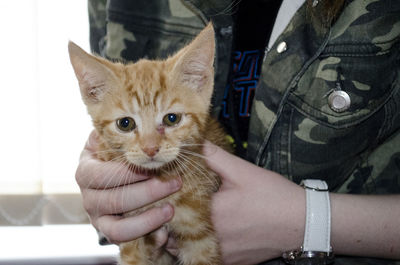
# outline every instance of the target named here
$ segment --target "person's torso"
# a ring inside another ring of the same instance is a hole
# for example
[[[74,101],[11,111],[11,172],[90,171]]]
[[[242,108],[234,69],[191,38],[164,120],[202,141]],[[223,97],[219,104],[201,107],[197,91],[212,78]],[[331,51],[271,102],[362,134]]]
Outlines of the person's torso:
[[[398,172],[400,167],[400,78],[400,0],[349,0],[341,14],[331,28],[315,28],[311,21],[305,4],[299,9],[271,47],[262,64],[251,110],[248,134],[247,159],[261,167],[273,170],[298,183],[305,178],[317,178],[326,180],[333,191],[351,193],[400,193],[400,181],[398,177],[381,177],[382,175],[393,176],[392,172]],[[99,42],[98,52],[111,59],[136,61],[146,54],[148,58],[160,58],[168,56],[188,43],[212,19],[216,34],[215,91],[213,99],[213,114],[218,116],[223,108],[224,94],[234,53],[232,48],[234,21],[232,14],[235,10],[234,1],[167,0],[128,1],[108,0],[105,35]],[[340,90],[349,96],[350,102],[348,109],[337,111],[329,105],[329,95]],[[399,264],[394,261],[347,257],[337,257],[335,264]],[[280,259],[265,264],[283,264]]]

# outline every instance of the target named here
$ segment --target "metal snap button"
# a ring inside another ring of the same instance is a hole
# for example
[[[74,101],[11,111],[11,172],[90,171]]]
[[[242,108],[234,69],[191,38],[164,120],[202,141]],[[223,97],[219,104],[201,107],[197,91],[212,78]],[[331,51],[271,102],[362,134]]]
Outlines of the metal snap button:
[[[285,52],[287,49],[287,43],[283,41],[279,43],[277,47],[277,51],[279,54]]]
[[[334,91],[329,95],[328,100],[329,107],[334,111],[340,113],[345,111],[350,108],[351,102],[349,95],[345,92],[341,90],[337,90],[335,91]]]
[[[227,26],[229,27],[221,28],[220,30],[220,34],[224,37],[226,37],[232,35],[232,26]]]

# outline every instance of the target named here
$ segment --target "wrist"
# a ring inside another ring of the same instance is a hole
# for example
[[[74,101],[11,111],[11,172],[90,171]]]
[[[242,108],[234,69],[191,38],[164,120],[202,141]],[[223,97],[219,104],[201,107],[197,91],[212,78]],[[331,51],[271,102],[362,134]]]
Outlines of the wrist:
[[[278,255],[279,257],[284,252],[298,248],[303,242],[305,229],[306,211],[306,198],[304,190],[300,185],[294,184],[292,189],[287,195],[284,204],[280,207],[282,207],[281,218],[277,218],[277,223],[275,224],[281,228],[275,231],[280,231],[278,236],[280,237],[280,247]]]
[[[331,264],[333,261],[333,254],[331,244],[331,211],[328,187],[325,181],[309,179],[302,181],[301,186],[304,187],[306,196],[306,210],[305,223],[304,240],[300,247],[283,253],[284,261],[288,264]]]

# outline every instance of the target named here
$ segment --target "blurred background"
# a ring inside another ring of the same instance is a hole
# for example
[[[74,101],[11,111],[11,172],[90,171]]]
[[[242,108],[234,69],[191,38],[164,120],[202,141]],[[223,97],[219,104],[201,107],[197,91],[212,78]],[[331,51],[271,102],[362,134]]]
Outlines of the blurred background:
[[[108,253],[107,248],[98,246],[96,232],[88,223],[87,217],[82,208],[79,190],[74,177],[80,153],[92,127],[84,105],[81,100],[78,85],[69,62],[67,47],[68,41],[72,40],[89,52],[89,27],[86,1],[80,0],[57,1],[51,0],[28,0],[12,1],[0,0],[0,23],[1,33],[0,50],[1,54],[0,67],[1,94],[0,99],[0,237],[0,264],[95,264],[110,262],[109,258],[115,254],[115,247]],[[83,256],[95,257],[95,261],[88,259],[84,260]],[[107,259],[97,259],[106,253]],[[57,253],[50,257],[50,252]]]

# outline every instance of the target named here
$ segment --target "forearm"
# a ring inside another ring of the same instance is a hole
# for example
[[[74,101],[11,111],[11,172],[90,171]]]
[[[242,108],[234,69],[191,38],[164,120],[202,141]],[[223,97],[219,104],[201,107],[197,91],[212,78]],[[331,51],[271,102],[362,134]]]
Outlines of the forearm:
[[[400,195],[387,195],[383,196],[365,195],[331,194],[332,228],[332,233],[331,240],[333,249],[336,254],[345,255],[392,258],[395,259],[400,258]]]
[[[273,172],[257,167],[226,152],[214,146],[206,145],[204,153],[209,157],[208,165],[222,177],[222,187],[213,197],[213,220],[221,245],[225,264],[253,264],[279,257],[284,252],[298,248],[303,244],[306,215],[306,192],[302,187]],[[387,258],[400,259],[400,195],[385,196],[367,195],[355,195],[330,193],[332,225],[331,242],[334,252],[338,255]]]
[[[360,195],[342,194],[330,193],[331,209],[331,243],[334,253],[338,255],[400,259],[400,195]],[[287,220],[290,224],[305,223],[301,219],[303,215],[289,211],[293,216]],[[303,240],[304,234],[304,228],[292,237],[293,241]],[[305,199],[297,195],[299,197],[292,202],[301,202]],[[285,242],[281,242],[283,247]]]

